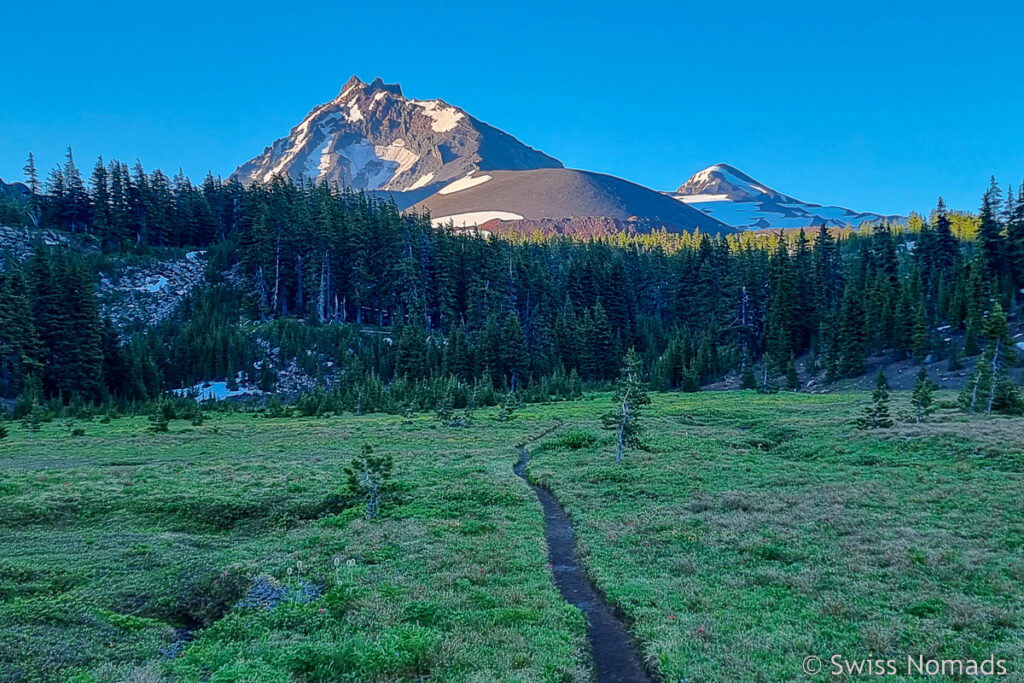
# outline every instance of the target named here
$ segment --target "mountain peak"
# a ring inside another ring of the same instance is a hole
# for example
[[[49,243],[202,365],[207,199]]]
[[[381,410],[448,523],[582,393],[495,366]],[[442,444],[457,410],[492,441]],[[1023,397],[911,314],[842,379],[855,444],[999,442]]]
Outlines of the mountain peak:
[[[745,177],[746,178],[750,178],[735,167],[727,163],[719,162],[705,169],[704,172],[715,172],[728,173]]]
[[[520,142],[515,138],[471,117],[468,113],[439,99],[419,100],[405,98],[399,84],[389,84],[377,77],[369,84],[352,75],[336,98],[313,109],[286,137],[278,139],[260,155],[238,167],[232,176],[244,183],[267,182],[277,175],[289,176],[296,181],[330,182],[362,190],[391,192],[400,206],[407,206],[455,180],[481,170],[514,170],[561,167],[560,162]]]
[[[734,201],[748,201],[760,199],[783,197],[780,194],[729,164],[717,163],[698,172],[676,190],[679,195],[713,196]]]
[[[370,90],[377,92],[383,91],[391,93],[398,96],[403,96],[402,88],[399,83],[389,84],[385,83],[380,77],[376,77],[369,85]]]
[[[379,76],[368,84],[354,74],[344,85],[334,101],[337,102],[349,97],[354,93],[367,93],[374,94],[380,92],[386,92],[399,97],[404,96],[400,84],[395,83],[391,84],[385,83]]]
[[[339,99],[345,96],[348,92],[354,88],[367,85],[356,75],[352,75],[344,84],[339,92],[339,94],[336,99]]]

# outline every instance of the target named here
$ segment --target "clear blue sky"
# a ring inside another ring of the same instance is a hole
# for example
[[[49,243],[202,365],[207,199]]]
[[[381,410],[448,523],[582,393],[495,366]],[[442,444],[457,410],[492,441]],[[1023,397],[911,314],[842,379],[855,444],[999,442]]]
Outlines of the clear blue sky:
[[[209,169],[224,176],[296,125],[313,106],[334,97],[350,74],[400,83],[409,97],[444,99],[575,167],[611,173],[660,189],[673,189],[694,172],[714,162],[728,162],[782,191],[806,200],[885,212],[927,211],[941,193],[952,207],[975,209],[991,173],[1004,185],[1024,180],[1024,2],[891,2],[620,2],[593,0],[576,8],[553,2],[273,2],[8,2],[0,14],[0,40],[6,61],[0,93],[0,178],[19,180],[26,153],[33,150],[45,174],[71,144],[81,167],[89,169],[99,154],[172,172],[180,166],[197,181]]]

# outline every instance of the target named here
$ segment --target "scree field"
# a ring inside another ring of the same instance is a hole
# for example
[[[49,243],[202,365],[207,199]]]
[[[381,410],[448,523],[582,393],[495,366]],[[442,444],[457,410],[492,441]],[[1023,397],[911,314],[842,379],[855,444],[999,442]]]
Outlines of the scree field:
[[[582,560],[595,584],[620,612],[654,678],[669,681],[799,681],[805,656],[1004,659],[1016,681],[1024,675],[1024,418],[969,419],[948,408],[921,426],[905,420],[889,430],[858,431],[854,425],[868,398],[861,394],[804,395],[724,392],[655,395],[646,415],[645,446],[615,463],[611,435],[600,427],[610,396],[523,407],[511,421],[496,421],[497,409],[477,411],[468,427],[445,427],[429,416],[371,415],[273,419],[246,413],[212,413],[200,427],[173,420],[168,433],[151,433],[145,418],[49,422],[32,434],[17,423],[0,443],[0,681],[583,681],[591,679],[585,620],[556,590],[547,561],[542,511],[534,493],[513,472],[518,443],[530,442],[530,479],[554,492],[574,522]],[[347,492],[345,468],[366,443],[395,460],[379,518],[366,521],[362,503]],[[907,413],[908,395],[896,394],[895,411]]]

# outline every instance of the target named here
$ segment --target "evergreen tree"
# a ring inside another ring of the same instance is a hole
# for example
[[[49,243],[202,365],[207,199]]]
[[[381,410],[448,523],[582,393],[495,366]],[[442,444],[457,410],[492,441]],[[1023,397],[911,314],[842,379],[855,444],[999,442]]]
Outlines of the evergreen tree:
[[[379,516],[381,504],[388,491],[393,470],[393,459],[391,455],[375,455],[372,446],[363,443],[360,454],[354,457],[350,465],[345,468],[348,490],[352,496],[363,499],[365,506],[365,518],[369,521]]]
[[[824,347],[821,362],[822,369],[824,370],[824,381],[830,384],[839,379],[839,345],[837,339],[837,331],[831,323],[832,319],[830,316],[823,320],[820,329],[820,338]]]
[[[794,391],[798,390],[800,386],[800,382],[794,355],[791,353],[787,362],[785,370],[786,381],[788,389]]]
[[[514,392],[521,383],[525,383],[529,368],[529,356],[523,331],[518,316],[510,312],[506,317],[502,327],[503,339],[502,343],[503,365],[509,377],[510,390]]]
[[[427,358],[427,334],[417,319],[406,323],[402,327],[396,349],[395,370],[397,376],[412,380],[427,379],[430,373]]]
[[[843,298],[839,324],[838,339],[839,360],[838,367],[839,373],[845,377],[854,377],[864,373],[864,368],[866,351],[865,328],[866,322],[864,308],[860,295],[853,286],[848,286]]]
[[[443,356],[442,366],[444,373],[462,380],[471,380],[472,361],[464,328],[460,325],[453,327],[447,338]]]
[[[926,317],[922,306],[919,306],[915,312],[911,344],[911,355],[915,362],[920,363],[924,361],[928,353],[928,330]]]
[[[694,393],[699,392],[701,387],[700,374],[692,362],[683,369],[681,380],[680,390],[685,393]]]
[[[12,259],[8,259],[5,270],[0,272],[0,397],[15,397],[22,391],[26,375],[38,372],[42,367],[42,352],[34,324],[26,285],[19,265]]]
[[[602,417],[604,427],[616,433],[616,462],[621,461],[626,448],[639,447],[643,426],[641,416],[644,407],[650,404],[650,400],[646,392],[641,374],[641,365],[639,357],[631,346],[625,355],[620,376],[613,399],[613,408]]]
[[[108,182],[108,173],[101,156],[95,165],[90,178],[90,224],[93,234],[105,241],[112,237],[111,200]]]
[[[83,232],[88,230],[90,209],[88,196],[85,185],[80,172],[75,164],[71,148],[68,146],[63,169],[64,187],[65,194],[62,210],[63,226],[72,232]]]
[[[445,426],[449,426],[453,417],[453,398],[450,390],[445,390],[439,397],[436,404],[435,415],[435,420]]]
[[[922,366],[917,376],[915,386],[912,394],[911,403],[914,413],[915,421],[919,423],[923,421],[935,411],[933,394],[936,386],[929,378],[926,369]]]
[[[948,273],[952,271],[956,263],[959,252],[957,241],[953,234],[951,224],[943,198],[939,197],[933,220],[934,226],[934,266],[942,272]]]
[[[585,311],[580,329],[582,346],[583,351],[580,364],[586,378],[595,381],[606,380],[613,376],[617,365],[615,358],[614,341],[610,325],[602,305],[599,301],[590,311]]]
[[[757,388],[757,381],[754,374],[753,367],[753,361],[748,348],[744,348],[740,379],[740,389],[753,389]]]
[[[767,362],[762,362],[761,382],[757,390],[763,394],[773,394],[779,392],[778,384],[776,378],[776,374]]]
[[[33,409],[25,414],[22,419],[22,423],[25,429],[30,435],[34,435],[40,431],[41,427],[40,421],[37,409]]]
[[[1007,235],[1007,248],[1010,265],[1017,288],[1024,288],[1024,183],[1021,183],[1016,202],[1010,211],[1006,227]]]
[[[50,376],[53,394],[99,401],[104,396],[102,339],[97,305],[91,276],[77,260],[72,259],[59,264],[56,276],[56,286],[61,293],[59,301],[60,333],[52,349],[52,362]]]
[[[1003,227],[999,220],[999,213],[1002,202],[1002,193],[993,176],[988,190],[984,196],[979,216],[980,222],[978,233],[980,252],[986,278],[991,282],[997,282],[1002,273],[1002,267],[1004,255],[1004,242],[1002,238]]]
[[[148,417],[148,421],[150,422],[149,431],[156,433],[165,433],[169,431],[169,419],[166,413],[158,408],[151,411]]]
[[[772,262],[773,270],[765,335],[765,352],[769,360],[777,371],[784,371],[786,361],[794,350],[794,343],[797,309],[794,277],[788,254],[788,246],[784,236],[779,234],[778,243]]]
[[[1004,346],[1010,342],[1008,323],[1006,315],[1001,306],[996,302],[984,322],[984,335],[988,342],[987,347],[978,360],[970,381],[964,386],[959,398],[960,407],[967,412],[998,412],[1016,414],[1024,410],[1024,401],[1019,390],[1006,375],[1002,360]]]
[[[890,412],[890,403],[889,384],[881,367],[879,367],[876,377],[875,389],[872,394],[872,403],[866,410],[866,417],[859,419],[859,427],[867,429],[890,428],[894,425]]]
[[[30,151],[28,155],[26,164],[23,169],[27,186],[29,190],[28,208],[30,219],[34,227],[40,227],[41,211],[40,185],[38,172],[33,155]]]
[[[950,348],[950,354],[947,363],[947,369],[950,371],[956,371],[962,369],[963,365],[961,361],[961,352],[959,348],[955,343]]]
[[[507,422],[515,418],[515,413],[521,405],[518,398],[514,392],[508,391],[503,400],[499,411],[495,419],[500,422]]]

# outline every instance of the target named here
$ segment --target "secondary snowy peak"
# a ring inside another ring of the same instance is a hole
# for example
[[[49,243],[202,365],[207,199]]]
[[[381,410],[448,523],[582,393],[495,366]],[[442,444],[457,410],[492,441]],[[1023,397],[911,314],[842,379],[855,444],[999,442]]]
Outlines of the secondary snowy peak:
[[[744,229],[806,228],[824,225],[828,227],[855,227],[883,222],[905,222],[907,217],[859,212],[839,206],[826,206],[801,201],[791,196],[780,193],[728,164],[716,164],[698,172],[671,194],[676,199],[733,227]]]
[[[751,201],[766,198],[783,198],[784,196],[761,184],[746,174],[727,164],[715,164],[695,174],[685,183],[677,189],[676,193],[681,196],[694,197],[708,197],[708,201]]]
[[[379,77],[368,84],[353,75],[334,99],[313,109],[286,137],[278,139],[258,156],[240,166],[232,175],[243,183],[268,182],[278,175],[315,182],[326,181],[363,190],[391,192],[401,207],[426,196],[452,182],[480,170],[513,170],[563,167],[559,161],[523,144],[517,139],[470,116],[467,112],[438,99],[420,100],[406,98],[399,84],[385,84]]]

